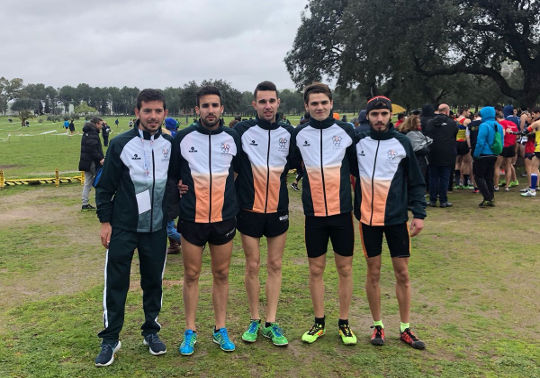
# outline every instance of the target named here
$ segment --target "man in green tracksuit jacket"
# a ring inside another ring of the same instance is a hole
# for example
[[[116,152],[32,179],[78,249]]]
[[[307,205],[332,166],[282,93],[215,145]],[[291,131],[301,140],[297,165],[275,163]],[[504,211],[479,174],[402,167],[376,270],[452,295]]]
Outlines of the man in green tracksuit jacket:
[[[96,187],[97,214],[101,224],[101,242],[107,250],[105,265],[105,285],[103,297],[103,308],[104,330],[97,335],[103,339],[100,352],[95,361],[95,366],[107,366],[113,363],[115,352],[120,349],[119,334],[123,325],[126,298],[129,287],[130,270],[134,249],[137,248],[139,257],[145,321],[141,328],[144,339],[143,343],[148,346],[151,354],[158,355],[166,353],[166,345],[156,336],[161,327],[157,320],[162,301],[162,280],[166,259],[166,210],[165,192],[172,140],[169,135],[161,135],[161,126],[167,114],[165,100],[162,91],[146,89],[139,93],[135,112],[137,119],[134,128],[118,136],[112,140],[108,149],[101,178]]]

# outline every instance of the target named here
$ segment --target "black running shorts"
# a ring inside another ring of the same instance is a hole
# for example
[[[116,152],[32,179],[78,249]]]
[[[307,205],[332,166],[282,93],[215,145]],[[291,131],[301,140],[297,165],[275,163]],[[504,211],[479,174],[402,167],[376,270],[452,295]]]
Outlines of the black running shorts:
[[[236,219],[234,218],[225,221],[210,223],[197,223],[183,220],[179,220],[178,226],[178,230],[181,234],[181,237],[185,239],[192,244],[199,246],[203,246],[207,243],[215,245],[220,245],[225,244],[233,239],[236,233]]]
[[[354,248],[354,230],[351,213],[343,213],[337,215],[325,217],[306,216],[305,221],[305,241],[308,257],[313,258],[318,257],[326,253],[329,239],[331,240],[334,252],[342,256],[352,256]]]
[[[259,213],[243,210],[241,210],[237,216],[237,228],[239,232],[245,235],[257,238],[264,236],[269,237],[279,236],[288,230],[289,226],[289,216],[287,212],[266,213]]]
[[[366,257],[375,257],[380,255],[382,251],[382,242],[383,234],[384,232],[391,257],[410,257],[410,238],[407,223],[389,226],[369,226],[360,222],[360,232],[363,250]]]
[[[515,145],[510,145],[512,146],[504,147],[500,155],[501,156],[505,158],[510,158],[515,156]]]
[[[469,151],[470,149],[466,141],[459,141],[456,143],[457,149],[457,154],[460,155],[466,155]]]

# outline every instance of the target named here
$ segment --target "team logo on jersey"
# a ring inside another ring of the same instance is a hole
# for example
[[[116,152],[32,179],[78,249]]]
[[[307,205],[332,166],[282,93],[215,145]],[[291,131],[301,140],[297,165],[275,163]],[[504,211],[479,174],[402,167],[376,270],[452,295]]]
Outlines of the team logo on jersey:
[[[311,146],[310,145],[310,143],[306,140],[304,140],[303,147]]]
[[[388,160],[392,160],[396,158],[398,154],[397,153],[397,152],[393,150],[389,150],[387,153],[387,156]]]
[[[132,157],[132,160],[141,160],[141,158],[138,154],[134,154]]]
[[[360,151],[359,156],[366,156],[365,152],[363,151],[365,150],[361,150],[361,153]]]
[[[334,145],[334,147],[340,147],[341,141],[342,141],[342,137],[338,135],[336,135],[332,137],[332,141]]]
[[[193,146],[190,146],[192,147],[187,151],[190,153],[194,153],[199,151]]]
[[[251,143],[250,141],[249,145],[254,146],[258,146],[258,145],[255,140],[251,140]]]
[[[227,143],[222,143],[221,146],[221,152],[224,153],[229,153],[230,149],[230,145]]]
[[[281,138],[279,138],[279,150],[285,150],[287,149],[288,139],[283,137]]]
[[[162,153],[164,158],[168,158],[170,150],[168,147],[164,147],[162,150]]]

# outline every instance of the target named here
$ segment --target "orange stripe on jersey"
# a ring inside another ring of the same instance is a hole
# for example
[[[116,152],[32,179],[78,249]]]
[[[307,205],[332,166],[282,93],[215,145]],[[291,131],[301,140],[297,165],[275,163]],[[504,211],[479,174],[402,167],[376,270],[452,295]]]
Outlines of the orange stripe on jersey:
[[[273,213],[277,212],[278,207],[280,190],[281,184],[281,174],[283,171],[283,167],[270,167],[269,178],[269,182],[267,203],[267,207],[266,212],[269,213]]]
[[[210,222],[219,222],[223,220],[222,215],[223,208],[224,204],[224,198],[226,183],[228,176],[228,172],[224,172],[220,173],[212,173],[212,202],[211,204],[212,208],[211,213],[212,211]]]
[[[322,180],[322,176],[321,172],[320,167],[306,167],[306,172],[308,175],[314,213],[314,216],[326,216],[326,209],[324,199]]]
[[[266,188],[266,181],[267,171],[266,166],[258,166],[251,164],[252,172],[253,176],[254,194],[254,199],[253,206],[252,210],[256,212],[263,213],[265,208]]]
[[[385,212],[386,208],[386,201],[389,191],[391,183],[391,180],[378,180],[374,182],[370,179],[362,176],[361,181],[362,194],[361,211],[361,222],[373,226],[380,226],[384,225]],[[374,187],[374,194],[372,190],[372,183]]]
[[[195,204],[195,222],[200,223],[208,223],[209,216],[210,192],[209,174],[207,174],[192,172],[192,176],[193,180],[196,203]]]
[[[362,222],[359,222],[359,228],[361,240],[361,242],[363,253],[365,258],[368,258],[367,250],[364,241],[364,237],[362,227]]]
[[[341,181],[340,178],[341,176],[340,171],[341,165],[336,165],[332,166],[324,166],[325,184],[325,188],[327,205],[328,211],[328,216],[339,214],[341,213],[340,198],[340,185]]]

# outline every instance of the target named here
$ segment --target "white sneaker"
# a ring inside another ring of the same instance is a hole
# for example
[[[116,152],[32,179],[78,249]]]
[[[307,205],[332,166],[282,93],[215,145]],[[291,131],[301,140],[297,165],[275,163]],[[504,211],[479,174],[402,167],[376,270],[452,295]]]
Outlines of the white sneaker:
[[[521,193],[521,196],[526,197],[536,197],[536,193],[535,189],[534,191],[529,189],[527,192],[523,193]]]

